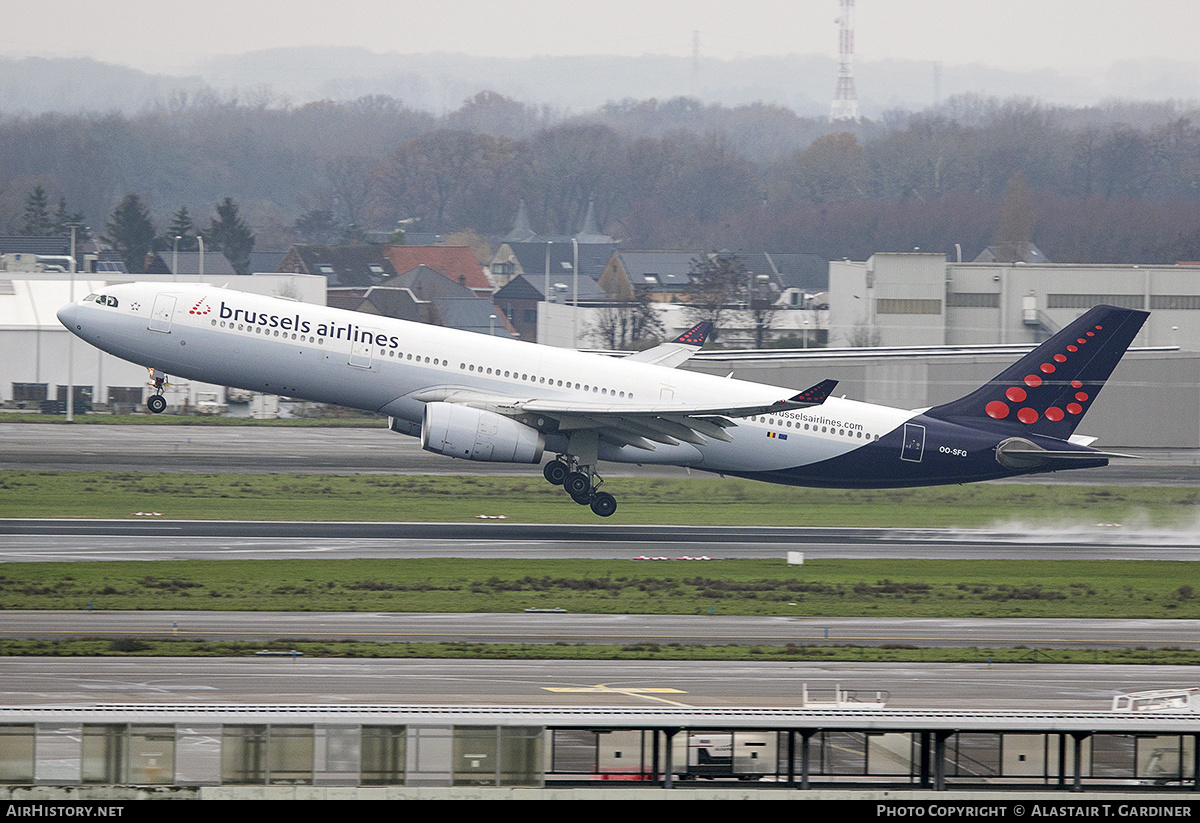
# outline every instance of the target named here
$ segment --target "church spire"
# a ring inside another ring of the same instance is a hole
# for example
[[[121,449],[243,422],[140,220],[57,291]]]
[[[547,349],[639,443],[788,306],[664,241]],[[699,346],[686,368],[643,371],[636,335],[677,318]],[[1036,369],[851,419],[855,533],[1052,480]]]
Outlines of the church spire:
[[[519,201],[519,209],[514,221],[513,230],[504,238],[504,242],[538,242],[543,239],[532,230],[525,202],[523,198]]]

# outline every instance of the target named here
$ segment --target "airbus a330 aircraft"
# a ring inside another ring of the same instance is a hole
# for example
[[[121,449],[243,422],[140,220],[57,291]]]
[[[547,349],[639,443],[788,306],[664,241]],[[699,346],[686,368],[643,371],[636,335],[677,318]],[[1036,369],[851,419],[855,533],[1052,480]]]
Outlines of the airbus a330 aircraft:
[[[617,359],[201,285],[134,283],[113,286],[62,308],[57,317],[73,333],[104,351],[149,368],[159,391],[147,401],[152,412],[165,410],[161,384],[166,375],[384,413],[393,431],[418,437],[429,452],[470,460],[537,464],[545,451],[556,455],[544,468],[545,477],[602,517],[615,513],[616,499],[598,488],[597,461],[672,465],[790,485],[871,488],[948,484],[1063,469],[1104,466],[1112,455],[1089,448],[1092,440],[1073,433],[1149,314],[1102,305],[1092,309],[985,385],[955,402],[923,410],[903,410],[829,396],[837,382],[829,379],[802,392],[675,369],[702,345],[710,327],[705,323],[654,349]]]

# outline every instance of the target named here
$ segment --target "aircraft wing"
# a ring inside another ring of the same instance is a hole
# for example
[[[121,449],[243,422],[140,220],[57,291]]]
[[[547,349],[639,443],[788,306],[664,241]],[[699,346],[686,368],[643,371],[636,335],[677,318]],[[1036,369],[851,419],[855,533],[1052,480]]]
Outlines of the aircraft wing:
[[[628,355],[623,359],[663,366],[667,368],[675,368],[685,362],[702,347],[707,338],[712,332],[713,326],[711,322],[705,321],[697,324],[673,340],[644,351]]]
[[[465,390],[444,389],[419,393],[413,398],[421,401],[459,403],[490,410],[551,431],[595,430],[601,438],[616,444],[654,450],[654,443],[676,445],[681,441],[703,446],[711,438],[728,442],[733,439],[723,430],[733,425],[731,418],[774,413],[820,405],[827,399],[837,384],[837,380],[825,380],[793,396],[767,404],[739,405],[692,406],[672,403],[646,404],[625,404],[571,401],[491,395]],[[554,421],[553,426],[546,426],[546,419]]]

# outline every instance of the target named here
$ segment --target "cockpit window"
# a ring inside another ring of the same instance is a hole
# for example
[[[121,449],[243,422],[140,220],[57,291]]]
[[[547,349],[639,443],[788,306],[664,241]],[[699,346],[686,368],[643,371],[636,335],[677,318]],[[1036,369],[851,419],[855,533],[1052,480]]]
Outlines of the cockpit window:
[[[118,303],[117,298],[108,295],[105,299],[105,304],[110,307],[117,307]]]

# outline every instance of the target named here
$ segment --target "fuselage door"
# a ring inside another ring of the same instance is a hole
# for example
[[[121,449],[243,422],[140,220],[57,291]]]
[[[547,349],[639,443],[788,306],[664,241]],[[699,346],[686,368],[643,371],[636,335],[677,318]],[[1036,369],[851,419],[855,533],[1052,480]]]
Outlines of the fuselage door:
[[[907,423],[904,426],[904,431],[901,460],[912,462],[921,462],[924,448],[926,431],[925,426],[917,424]]]
[[[176,304],[176,297],[168,294],[158,294],[155,298],[148,327],[151,331],[170,333],[172,319]]]
[[[373,344],[360,340],[352,343],[349,365],[360,368],[369,369],[372,367],[372,360]]]

